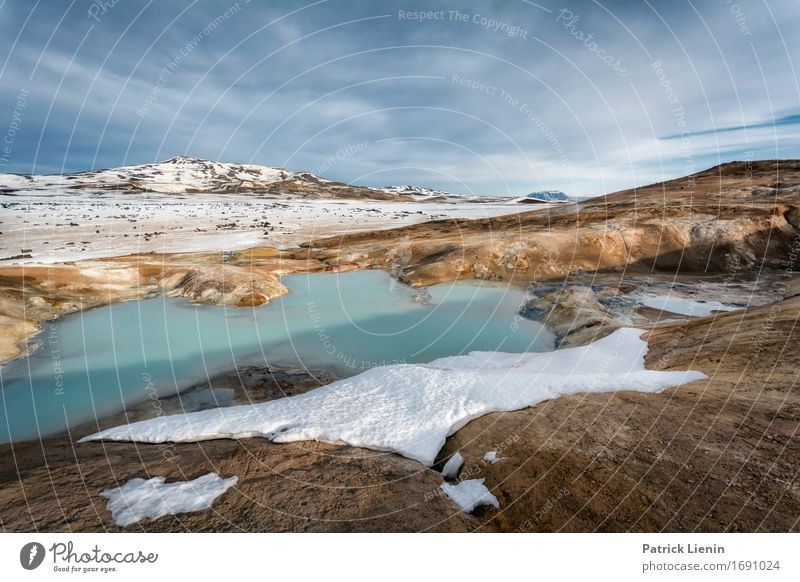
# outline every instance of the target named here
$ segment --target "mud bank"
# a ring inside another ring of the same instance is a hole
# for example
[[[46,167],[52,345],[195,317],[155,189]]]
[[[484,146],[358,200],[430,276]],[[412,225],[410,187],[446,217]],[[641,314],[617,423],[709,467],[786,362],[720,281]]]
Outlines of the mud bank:
[[[613,272],[728,273],[756,272],[763,267],[783,268],[788,258],[797,257],[800,246],[800,161],[782,161],[727,164],[686,178],[588,200],[575,205],[551,207],[518,215],[477,220],[435,221],[393,230],[328,238],[307,243],[295,256],[318,260],[330,264],[358,263],[365,266],[390,269],[399,277],[410,284],[425,285],[464,277],[527,282],[557,281],[581,272]]]

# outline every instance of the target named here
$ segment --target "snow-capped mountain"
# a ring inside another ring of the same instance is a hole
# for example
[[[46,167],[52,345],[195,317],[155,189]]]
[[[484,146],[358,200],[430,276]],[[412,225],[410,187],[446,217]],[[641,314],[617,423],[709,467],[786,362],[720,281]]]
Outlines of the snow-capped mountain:
[[[504,196],[498,196],[455,194],[450,192],[437,190],[425,187],[406,185],[400,186],[386,186],[379,189],[382,191],[396,196],[411,197],[415,200],[422,202],[456,202],[504,204],[509,203],[514,203],[516,199]]]
[[[542,191],[533,192],[525,196],[515,199],[515,202],[523,204],[561,204],[574,202],[564,193],[560,191],[550,190]]]
[[[159,163],[128,166],[117,168],[58,175],[34,175],[0,174],[0,190],[8,191],[23,190],[68,190],[75,189],[126,192],[151,192],[169,194],[215,193],[263,194],[280,196],[318,198],[341,198],[396,199],[398,195],[379,190],[330,181],[305,172],[292,172],[285,169],[248,164],[223,163],[183,156],[179,156]]]
[[[492,203],[514,203],[522,200],[506,197],[455,194],[424,187],[407,185],[378,188],[351,185],[328,180],[307,172],[295,172],[282,168],[246,164],[217,162],[185,156],[179,156],[157,163],[126,166],[115,168],[51,175],[0,174],[0,192],[31,191],[65,191],[84,190],[100,192],[173,194],[177,195],[206,193],[254,195],[278,198],[365,199],[405,202],[409,201],[447,203],[453,202]]]
[[[547,190],[543,191],[540,191],[529,193],[526,197],[530,199],[540,200],[548,202],[557,202],[569,201],[569,197],[564,192],[552,190]]]
[[[454,195],[450,193],[429,188],[409,185],[401,185],[399,186],[387,186],[380,188],[381,191],[397,195],[405,195],[428,198],[439,197],[448,198]]]

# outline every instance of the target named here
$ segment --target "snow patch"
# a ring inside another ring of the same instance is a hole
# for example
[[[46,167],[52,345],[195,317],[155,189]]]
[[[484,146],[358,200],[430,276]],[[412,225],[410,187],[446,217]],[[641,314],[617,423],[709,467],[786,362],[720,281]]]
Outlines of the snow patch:
[[[455,478],[463,465],[464,461],[463,457],[458,451],[455,454],[451,456],[444,466],[442,472],[443,478],[451,480]]]
[[[699,317],[709,315],[716,311],[734,311],[742,308],[739,307],[727,305],[715,300],[711,301],[699,301],[668,295],[645,295],[638,300],[641,304],[651,308],[681,315]]]
[[[590,345],[542,353],[473,352],[467,355],[438,359],[426,365],[405,364],[374,368],[356,376],[338,381],[301,395],[257,404],[216,409],[156,418],[108,429],[83,438],[81,442],[97,440],[131,441],[151,443],[200,441],[209,439],[263,437],[279,443],[312,440],[395,452],[431,467],[446,438],[471,421],[488,413],[518,410],[567,394],[625,390],[655,392],[707,377],[696,371],[647,371],[644,362],[648,344],[640,338],[642,329],[622,328]]]
[[[454,195],[450,193],[429,188],[409,185],[401,185],[397,186],[386,186],[378,190],[392,194],[417,196],[422,198],[431,197],[450,197]]]
[[[489,463],[494,464],[505,459],[502,457],[498,457],[497,452],[495,451],[489,451],[483,456],[484,461],[491,462]]]
[[[156,477],[149,479],[134,478],[118,488],[105,490],[99,494],[109,500],[107,506],[115,523],[120,526],[128,526],[145,518],[156,519],[163,516],[204,510],[211,507],[215,499],[237,483],[239,477],[233,476],[225,480],[215,473],[210,473],[191,481],[165,483],[165,477]]]
[[[463,481],[457,484],[446,483],[442,483],[441,488],[444,493],[466,513],[470,513],[477,507],[483,505],[491,505],[499,509],[499,503],[497,499],[488,489],[484,483],[485,479],[473,479]]]

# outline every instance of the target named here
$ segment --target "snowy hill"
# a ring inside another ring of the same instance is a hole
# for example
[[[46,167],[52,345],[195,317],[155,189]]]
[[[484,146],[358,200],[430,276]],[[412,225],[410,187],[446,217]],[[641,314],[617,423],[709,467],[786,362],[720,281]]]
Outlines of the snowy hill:
[[[271,194],[284,197],[319,198],[361,198],[391,200],[397,198],[397,194],[330,181],[305,172],[292,172],[282,168],[267,167],[258,165],[217,162],[184,156],[180,156],[158,163],[128,166],[117,168],[58,175],[36,175],[0,174],[0,191],[31,190],[98,190],[124,192],[151,192],[169,194],[214,193],[242,193]]]
[[[450,193],[429,188],[409,185],[402,185],[400,186],[386,186],[379,189],[385,192],[398,195],[408,195],[423,198],[434,198],[439,197],[448,198],[454,195]]]
[[[246,164],[217,162],[185,156],[179,156],[157,163],[126,166],[115,168],[51,175],[0,174],[0,192],[33,191],[91,191],[123,193],[198,194],[205,193],[254,195],[285,199],[289,198],[330,199],[367,199],[403,202],[460,203],[514,203],[514,198],[455,194],[424,187],[406,185],[377,188],[351,185],[322,178],[307,172],[295,172],[282,168]]]
[[[425,187],[406,185],[400,186],[387,186],[380,188],[380,191],[399,196],[408,196],[419,202],[460,202],[487,204],[503,204],[516,202],[515,198],[504,196],[499,196],[456,194],[450,192],[437,190]]]

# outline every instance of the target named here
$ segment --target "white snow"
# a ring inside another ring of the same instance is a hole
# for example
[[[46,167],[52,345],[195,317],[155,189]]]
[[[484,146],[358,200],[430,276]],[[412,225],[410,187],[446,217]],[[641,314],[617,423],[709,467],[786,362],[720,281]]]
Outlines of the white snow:
[[[83,260],[150,252],[232,251],[258,246],[292,247],[312,239],[361,231],[405,226],[431,220],[450,218],[484,218],[522,211],[506,204],[484,203],[429,203],[358,200],[318,200],[280,199],[247,195],[207,194],[177,195],[153,193],[121,194],[93,191],[73,191],[25,190],[12,194],[0,193],[0,258],[1,264],[46,263]],[[9,259],[22,253],[23,248],[32,256]]]
[[[446,483],[442,483],[441,488],[447,496],[461,508],[464,512],[468,513],[472,512],[475,508],[481,505],[492,505],[499,509],[499,503],[497,499],[488,489],[484,484],[485,479],[473,479],[463,481],[457,484]]]
[[[727,305],[715,300],[711,301],[697,301],[672,295],[644,295],[639,300],[640,303],[651,308],[687,316],[696,316],[694,317],[706,316],[716,311],[733,311],[741,308],[739,307]]]
[[[434,199],[443,201],[456,202],[506,204],[515,204],[517,199],[510,196],[492,196],[472,194],[459,194],[423,187],[408,185],[401,186],[388,186],[377,189],[387,193],[398,195],[409,196],[418,201],[429,201]]]
[[[117,525],[126,526],[137,522],[145,518],[156,519],[162,516],[205,510],[211,507],[215,499],[237,483],[239,477],[221,478],[217,473],[209,473],[194,480],[166,483],[164,477],[155,477],[150,479],[134,478],[118,488],[105,490],[99,494],[109,499],[107,507]]]
[[[504,460],[504,458],[498,456],[496,451],[489,451],[483,456],[484,460],[493,464],[494,464],[502,460]]]
[[[409,185],[395,185],[381,188],[378,190],[393,194],[417,196],[421,198],[440,197],[450,197],[454,195],[450,193],[429,188]]]
[[[700,372],[648,371],[643,363],[648,344],[639,338],[643,330],[622,328],[590,345],[542,353],[473,352],[467,355],[438,359],[426,365],[405,364],[374,368],[356,376],[338,381],[301,395],[257,404],[209,410],[180,415],[167,416],[112,428],[86,437],[81,441],[100,440],[132,441],[152,443],[189,442],[219,438],[263,437],[279,443],[308,440],[337,443],[395,452],[430,466],[447,438],[471,420],[491,412],[519,410],[565,394],[624,390],[654,392],[707,377]]]
[[[454,479],[463,465],[464,461],[463,456],[459,452],[455,452],[445,464],[442,470],[442,474],[445,479]]]

